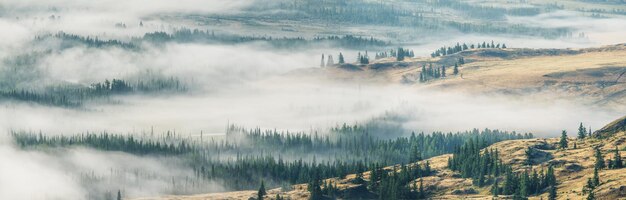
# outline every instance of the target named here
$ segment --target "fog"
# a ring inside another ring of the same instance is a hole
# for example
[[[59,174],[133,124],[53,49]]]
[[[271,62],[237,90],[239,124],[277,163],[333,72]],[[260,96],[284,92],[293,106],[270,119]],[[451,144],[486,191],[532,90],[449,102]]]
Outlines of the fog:
[[[84,109],[61,108],[7,100],[0,102],[0,156],[6,161],[0,162],[0,199],[83,199],[91,190],[117,192],[116,188],[133,197],[172,194],[171,179],[181,180],[194,175],[192,169],[179,163],[177,159],[132,155],[119,152],[109,152],[77,147],[52,151],[24,150],[12,143],[8,132],[12,130],[28,130],[50,134],[76,134],[105,131],[123,134],[139,134],[154,130],[158,132],[173,131],[184,136],[202,133],[224,134],[226,125],[236,124],[244,127],[327,133],[329,128],[342,124],[362,124],[374,121],[381,121],[402,127],[407,135],[412,131],[429,133],[435,131],[453,132],[485,128],[534,133],[537,137],[553,137],[566,129],[572,136],[580,122],[595,129],[623,115],[623,111],[594,106],[577,98],[566,99],[546,94],[521,98],[500,94],[465,93],[445,89],[435,90],[412,85],[372,82],[367,80],[341,81],[330,75],[306,72],[318,67],[321,54],[337,56],[341,51],[349,62],[353,62],[358,51],[335,47],[294,50],[274,49],[259,43],[228,45],[171,42],[162,45],[144,44],[136,51],[114,47],[92,48],[82,46],[60,49],[58,41],[32,42],[36,36],[60,31],[87,36],[127,40],[148,32],[167,31],[182,27],[205,27],[188,19],[172,24],[161,19],[161,15],[204,14],[234,14],[253,4],[257,1],[190,0],[178,1],[120,0],[92,1],[70,0],[39,1],[35,0],[4,0],[0,6],[0,59],[5,60],[28,53],[50,51],[37,59],[30,74],[11,74],[10,66],[3,61],[0,65],[0,77],[16,78],[21,88],[38,88],[67,83],[87,85],[108,79],[140,77],[147,72],[178,78],[191,89],[185,94],[125,95],[111,97],[116,103],[89,102]],[[574,37],[552,39],[496,34],[452,34],[444,39],[417,41],[421,45],[410,46],[418,56],[427,56],[435,49],[460,42],[477,43],[492,40],[510,47],[529,48],[582,48],[626,42],[626,21],[623,17],[593,18],[566,11],[558,11],[531,17],[507,17],[510,23],[546,27],[564,27],[573,29]],[[206,189],[185,191],[189,193],[229,190],[217,182],[208,182]],[[90,174],[96,177],[106,177],[104,181],[82,186],[81,177]],[[116,28],[115,23],[126,23],[126,28]],[[141,168],[143,175],[133,174]],[[237,32],[236,28],[225,31]]]

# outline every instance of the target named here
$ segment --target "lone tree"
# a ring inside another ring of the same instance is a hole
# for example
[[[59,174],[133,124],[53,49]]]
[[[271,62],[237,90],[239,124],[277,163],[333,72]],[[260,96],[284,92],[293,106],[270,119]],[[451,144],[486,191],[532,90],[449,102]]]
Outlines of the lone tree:
[[[581,140],[585,138],[587,133],[586,129],[581,122],[580,125],[578,129],[578,139],[582,139]]]
[[[567,134],[566,130],[563,130],[561,136],[560,140],[559,145],[561,149],[566,149],[568,147]]]
[[[117,200],[122,200],[121,192],[122,191],[118,190],[117,195]]]
[[[612,168],[615,169],[619,169],[623,168],[623,162],[619,151],[617,146],[616,145],[614,153],[615,151],[614,160],[612,162]]]
[[[264,196],[267,194],[265,188],[264,183],[262,180],[261,185],[257,193],[257,199],[259,200],[263,200]]]
[[[604,169],[606,166],[604,161],[604,157],[601,152],[599,147],[597,148],[595,148],[595,158],[596,160],[595,165],[594,167],[598,169]]]
[[[344,57],[341,52],[340,54],[339,52],[338,63],[340,64],[344,64],[345,62]]]

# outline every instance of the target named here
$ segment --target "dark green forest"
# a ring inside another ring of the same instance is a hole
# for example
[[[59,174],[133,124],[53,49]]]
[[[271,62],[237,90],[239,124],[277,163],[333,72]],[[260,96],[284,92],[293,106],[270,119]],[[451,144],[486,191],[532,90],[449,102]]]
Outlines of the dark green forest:
[[[372,170],[377,174],[368,189],[373,195],[387,195],[391,192],[399,198],[421,196],[426,196],[425,192],[413,192],[404,186],[409,182],[430,173],[430,167],[414,165],[402,173],[381,173],[382,167],[399,163],[413,163],[430,157],[453,152],[468,141],[481,141],[481,145],[488,145],[500,141],[513,139],[532,138],[532,134],[525,134],[487,129],[480,131],[476,129],[469,131],[454,133],[433,132],[429,134],[412,132],[409,136],[390,139],[380,138],[364,125],[356,125],[350,126],[345,124],[333,128],[326,134],[255,129],[246,129],[231,125],[223,137],[211,137],[202,135],[191,137],[169,132],[163,134],[147,133],[140,135],[125,135],[103,132],[99,133],[91,132],[69,136],[63,135],[52,136],[47,134],[27,131],[13,131],[11,135],[16,145],[25,150],[65,149],[79,147],[84,147],[107,151],[118,151],[141,156],[174,157],[182,159],[180,163],[194,170],[195,177],[189,177],[185,186],[180,192],[201,188],[206,181],[215,181],[226,186],[231,190],[255,189],[262,180],[269,187],[300,183],[321,184],[322,179],[333,177],[343,177],[349,174],[356,174]],[[334,195],[324,187],[324,195]],[[399,186],[405,188],[404,192],[396,193]]]

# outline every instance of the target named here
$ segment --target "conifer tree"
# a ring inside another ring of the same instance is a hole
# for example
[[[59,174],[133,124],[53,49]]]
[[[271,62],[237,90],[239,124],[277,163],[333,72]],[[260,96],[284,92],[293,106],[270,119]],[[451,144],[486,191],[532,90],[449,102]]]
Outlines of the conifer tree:
[[[596,147],[595,150],[595,163],[594,167],[598,169],[604,169],[606,167],[604,159],[604,157],[601,152],[599,147]]]
[[[587,133],[586,129],[581,122],[580,125],[578,129],[578,139],[582,139],[581,140],[585,138]]]
[[[424,179],[420,178],[419,189],[418,198],[422,199],[426,197],[426,196],[423,184],[423,180]]]
[[[459,71],[458,67],[458,63],[455,63],[453,70],[453,74],[456,75],[458,75]]]
[[[335,64],[333,59],[332,55],[328,55],[327,63],[326,66],[333,66]]]
[[[118,190],[117,195],[117,200],[122,200],[121,192],[122,191]]]
[[[325,57],[323,53],[321,59],[320,67],[325,67]]]
[[[587,196],[586,200],[595,200],[595,198],[596,200],[595,195],[593,191],[590,191],[588,196]]]
[[[556,200],[557,196],[557,191],[556,186],[552,185],[551,187],[550,185],[548,199],[551,200]]]
[[[598,171],[599,170],[596,166],[596,168],[594,168],[594,175],[593,180],[594,188],[600,185],[600,181]]]
[[[499,179],[495,178],[494,183],[492,187],[492,193],[494,197],[497,197],[500,193],[499,191],[498,180]]]
[[[559,147],[562,149],[566,149],[568,146],[567,136],[567,132],[564,130],[563,130],[560,138]]]
[[[525,162],[526,165],[532,165],[532,149],[531,147],[527,147],[526,151],[525,152],[526,159]]]
[[[612,168],[615,169],[619,169],[623,168],[623,162],[618,148],[616,145],[614,152],[615,153],[614,158],[612,162]]]
[[[397,61],[403,61],[405,57],[405,52],[403,48],[398,48],[397,53],[397,57],[396,55]]]
[[[265,189],[264,182],[265,181],[261,181],[261,184],[257,193],[257,199],[259,200],[263,200],[265,195],[267,194]]]
[[[345,62],[344,57],[341,52],[339,53],[338,62],[340,64],[344,64]]]
[[[594,189],[595,189],[595,186],[593,180],[592,182],[592,178],[588,178],[587,183],[583,188],[583,194],[585,194]]]

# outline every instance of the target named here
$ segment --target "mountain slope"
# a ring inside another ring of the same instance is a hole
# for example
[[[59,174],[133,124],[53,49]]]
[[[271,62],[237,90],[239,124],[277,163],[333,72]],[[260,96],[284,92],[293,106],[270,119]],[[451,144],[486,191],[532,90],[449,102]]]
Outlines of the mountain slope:
[[[558,199],[583,199],[587,196],[581,192],[587,180],[592,177],[595,162],[594,153],[594,148],[599,148],[602,152],[605,159],[612,159],[616,146],[622,153],[626,146],[626,125],[623,118],[607,124],[607,126],[595,133],[611,133],[609,137],[580,139],[568,138],[569,149],[557,149],[559,138],[514,140],[499,142],[484,149],[498,149],[503,163],[511,165],[514,171],[534,170],[547,169],[549,165],[554,167],[558,185],[557,189]],[[489,186],[480,188],[472,185],[472,179],[460,178],[459,174],[447,168],[447,161],[452,155],[446,154],[408,165],[429,163],[435,173],[423,178],[424,187],[429,191],[432,199],[493,199]],[[600,184],[594,191],[597,199],[626,199],[626,168],[620,169],[604,169],[599,172]],[[367,191],[367,183],[355,183],[356,174],[351,174],[343,178],[333,178],[324,180],[330,183],[336,184],[341,198],[351,199],[356,198],[377,198]],[[237,192],[184,196],[169,196],[154,198],[141,198],[144,199],[178,199],[182,200],[203,199],[249,199],[255,197],[256,191],[241,191]],[[273,199],[277,193],[288,199],[308,199],[309,195],[306,184],[293,185],[290,191],[283,191],[279,188],[268,191],[267,199]],[[530,166],[523,163],[528,157],[525,152],[528,148],[532,149]],[[547,199],[548,194],[545,190],[541,195],[529,197],[529,199]],[[385,167],[386,171],[399,170],[399,165]],[[369,180],[371,172],[363,172],[363,180]],[[511,197],[499,196],[498,199],[506,199]]]

